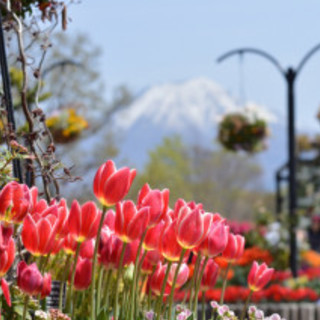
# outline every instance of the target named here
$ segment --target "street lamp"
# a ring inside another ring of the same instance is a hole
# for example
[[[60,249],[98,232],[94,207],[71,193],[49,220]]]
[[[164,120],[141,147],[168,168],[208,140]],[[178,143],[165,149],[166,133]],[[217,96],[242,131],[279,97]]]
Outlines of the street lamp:
[[[293,276],[297,277],[297,245],[295,229],[297,216],[296,215],[296,168],[295,145],[295,82],[302,69],[307,62],[320,48],[320,44],[318,44],[309,51],[303,58],[296,68],[288,67],[287,69],[283,68],[277,60],[271,55],[261,50],[254,48],[242,48],[230,51],[219,57],[216,61],[219,63],[234,55],[239,55],[241,56],[246,53],[258,55],[266,59],[273,64],[285,79],[287,86],[287,97],[288,119],[288,154],[289,162],[288,160],[289,168],[289,199],[288,203],[289,215],[290,253],[290,266]]]

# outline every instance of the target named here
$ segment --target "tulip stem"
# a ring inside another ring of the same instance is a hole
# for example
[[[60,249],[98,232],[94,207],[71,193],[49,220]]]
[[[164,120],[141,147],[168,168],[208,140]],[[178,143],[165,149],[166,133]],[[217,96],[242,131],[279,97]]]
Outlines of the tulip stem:
[[[59,299],[59,310],[61,310],[62,312],[63,306],[63,296],[64,286],[66,282],[68,274],[69,274],[70,262],[71,255],[68,255],[65,266],[65,272],[63,274],[63,278],[60,284]]]
[[[253,291],[251,290],[247,298],[241,314],[240,320],[244,320],[246,313],[249,302],[250,302]]]
[[[194,319],[198,318],[197,317],[198,301],[198,297],[200,289],[202,278],[207,264],[209,259],[210,258],[206,256],[204,261],[198,278],[196,282],[195,300],[194,301]]]
[[[181,265],[183,261],[184,256],[186,252],[186,249],[183,248],[182,250],[178,264],[176,268],[173,280],[170,294],[169,299],[169,307],[168,318],[171,319],[172,315],[172,309],[174,297],[174,292],[179,271]]]
[[[70,298],[69,302],[70,302],[69,308],[69,312],[72,313],[73,313],[73,308],[74,310],[72,303],[73,305],[73,298],[74,292],[73,294],[74,289],[74,285],[76,269],[78,258],[79,256],[81,243],[79,242],[77,242],[77,244],[74,261],[70,282],[70,294],[69,298]]]
[[[114,320],[118,320],[118,314],[119,310],[118,309],[119,291],[120,279],[122,275],[123,265],[123,261],[126,248],[127,244],[128,243],[124,242],[122,248],[118,269],[115,287],[115,292],[114,311]]]
[[[106,282],[105,287],[105,291],[104,302],[105,300],[104,306],[108,314],[109,304],[109,298],[110,286],[112,275],[112,269],[109,269],[107,272]]]
[[[220,305],[222,305],[224,301],[224,297],[227,283],[228,274],[231,264],[232,263],[228,263],[225,273],[223,281],[223,285],[222,288],[220,300]]]
[[[129,306],[130,310],[130,314],[129,318],[130,320],[134,320],[135,306],[136,299],[135,299],[137,292],[137,283],[138,281],[137,274],[140,274],[140,272],[138,272],[138,268],[140,255],[142,248],[143,243],[147,232],[148,228],[146,228],[141,237],[137,252],[137,254],[135,260],[133,275],[132,283],[131,288],[130,304]]]
[[[101,299],[101,293],[102,281],[104,273],[104,270],[102,266],[100,268],[98,280],[97,297],[97,306],[96,315],[98,318],[99,309],[100,311]]]
[[[157,307],[156,309],[157,313],[157,317],[156,320],[160,320],[161,312],[161,304],[163,303],[163,299],[166,286],[172,263],[172,261],[168,261],[167,267],[164,279],[162,285],[160,295],[158,299]]]
[[[205,306],[206,308],[205,299],[205,291],[202,291],[202,320],[205,320],[206,318],[206,312],[205,308],[206,310]]]
[[[200,265],[201,259],[201,253],[199,252],[196,260],[194,269],[191,281],[190,293],[189,298],[189,310],[192,310],[193,294],[193,290],[195,286],[197,277],[198,271]]]
[[[96,318],[95,297],[95,276],[97,261],[98,250],[100,241],[100,237],[103,224],[105,215],[107,211],[107,207],[103,206],[102,214],[101,217],[98,229],[95,243],[93,259],[92,270],[92,274],[91,279],[92,277],[91,284],[91,320],[95,320]]]
[[[29,300],[30,299],[29,295],[26,295],[24,301],[23,315],[22,320],[25,320],[26,318],[28,306]]]
[[[148,310],[152,309],[151,308],[152,292],[151,288],[150,287],[146,287],[148,288],[148,295],[147,302]],[[153,266],[151,276],[150,274],[150,279],[152,278],[156,270],[157,266],[155,266],[157,265]]]

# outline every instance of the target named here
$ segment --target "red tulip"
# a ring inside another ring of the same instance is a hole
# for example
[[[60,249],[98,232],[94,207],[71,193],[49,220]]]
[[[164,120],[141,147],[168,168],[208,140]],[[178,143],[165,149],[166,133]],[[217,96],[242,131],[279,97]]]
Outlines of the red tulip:
[[[212,258],[218,255],[224,251],[227,245],[228,241],[229,227],[225,226],[225,224],[221,222],[217,222],[219,223],[213,223],[210,228],[207,236],[197,249],[202,255]]]
[[[111,209],[107,211],[105,217],[103,224],[103,226],[107,226],[110,230],[114,232],[115,228],[115,211]]]
[[[98,200],[105,206],[111,206],[122,200],[127,194],[135,177],[136,173],[135,169],[130,170],[129,168],[125,167],[117,170],[113,161],[109,160],[107,162],[100,166],[95,176],[93,185],[94,193]]]
[[[141,268],[142,271],[147,274],[151,274],[154,267],[154,266],[158,265],[159,262],[163,262],[163,258],[160,253],[156,250],[151,250],[153,251],[148,251],[142,263]]]
[[[213,288],[215,285],[217,280],[219,268],[217,264],[212,260],[210,259],[207,264],[205,268],[203,276],[201,282],[201,289],[202,291],[206,291]]]
[[[211,225],[212,221],[212,213],[206,213],[202,210],[198,208],[192,210],[187,206],[180,208],[177,220],[176,227],[177,241],[183,248],[187,249],[191,249],[197,246],[204,240],[207,235]]]
[[[5,279],[3,277],[1,280],[1,288],[7,304],[10,308],[11,306],[11,299],[10,295],[9,286]]]
[[[79,258],[77,263],[75,275],[74,284],[75,289],[80,291],[81,290],[85,290],[90,286],[92,277],[92,260],[88,259]]]
[[[273,274],[274,270],[273,268],[268,268],[268,266],[264,263],[260,265],[255,261],[254,261],[248,276],[248,283],[250,290],[255,291],[259,291],[264,287],[266,286],[269,281],[270,281]]]
[[[12,228],[6,228],[1,225],[0,228],[0,278],[4,276],[10,268],[13,262],[14,262],[15,254],[15,243],[13,238],[12,237]]]
[[[244,237],[240,235],[236,235],[229,233],[227,246],[226,247],[222,254],[223,257],[229,262],[233,262],[237,260],[242,256],[244,251],[245,241]]]
[[[177,200],[175,204],[174,209],[171,214],[172,214],[172,219],[178,218],[178,217],[180,210],[181,209],[186,206],[190,208],[191,210],[198,209],[202,210],[203,209],[203,205],[200,203],[198,204],[193,201],[188,203],[184,200],[180,198],[180,199]]]
[[[176,220],[172,222],[171,222],[169,218],[164,227],[159,239],[159,251],[167,260],[172,261],[179,261],[180,256],[182,251],[182,247],[180,245],[177,240],[176,231]]]
[[[43,289],[43,294],[48,294],[49,283],[51,287],[51,277],[47,274],[43,277],[38,269],[36,264],[34,263],[28,266],[25,261],[21,261],[18,265],[17,270],[17,284],[20,289],[25,293],[29,295],[36,295],[41,294]]]
[[[148,229],[144,240],[143,246],[145,250],[149,251],[158,249],[159,245],[159,238],[164,227],[165,222],[163,220],[159,222],[159,223],[152,227]]]
[[[51,274],[46,273],[43,277],[43,280],[41,292],[41,299],[45,298],[46,296],[50,295],[51,291],[51,285],[52,281],[51,278]]]
[[[52,251],[56,234],[55,222],[57,218],[54,215],[50,214],[42,218],[39,214],[34,214],[32,217],[29,213],[24,220],[21,236],[23,244],[30,253],[35,256],[47,255]]]
[[[188,279],[189,275],[189,269],[187,265],[188,264],[182,263],[179,269],[177,278],[175,288],[179,288],[185,284]],[[176,270],[176,269],[178,265],[177,263],[173,263],[169,271],[168,282],[171,287],[173,285],[173,281]]]
[[[74,200],[71,207],[69,216],[68,221],[69,228],[69,232],[74,238],[78,242],[83,242],[86,240],[93,238],[97,235],[99,224],[101,217],[101,211],[97,209],[95,203],[90,201],[80,206],[78,202]]]
[[[152,276],[151,276],[149,284],[150,286],[150,288],[155,295],[160,296],[163,282],[164,282],[165,275],[167,267],[167,265],[162,265],[160,262],[156,270]],[[166,285],[165,291],[165,295],[167,295],[170,293],[170,289],[169,285]]]
[[[138,197],[137,206],[139,209],[143,207],[150,207],[150,215],[149,226],[151,227],[156,225],[160,220],[164,218],[167,212],[169,203],[169,190],[165,189],[161,191],[157,189],[152,190],[148,184],[145,184],[140,191]]]
[[[57,209],[55,213],[57,217],[56,226],[57,231],[56,236],[59,239],[65,237],[68,233],[68,221],[69,211],[68,209],[66,200],[62,198],[59,202],[56,202],[56,200],[51,201],[50,205],[56,207]]]
[[[40,199],[38,202],[38,188],[36,187],[32,187],[30,190],[31,197],[32,201],[32,206],[30,211],[28,212],[31,214],[37,213],[40,214],[45,210],[47,209],[48,205],[46,200],[44,199]]]
[[[14,181],[7,184],[2,190],[0,194],[0,220],[9,223],[13,223],[17,224],[21,223],[26,215],[30,210],[32,206],[32,201],[30,191],[26,185],[18,183]]]
[[[131,242],[141,237],[147,226],[149,221],[149,208],[142,208],[138,211],[135,205],[132,201],[126,201],[122,202],[118,202],[116,205],[115,230],[115,232],[118,236],[123,242]]]

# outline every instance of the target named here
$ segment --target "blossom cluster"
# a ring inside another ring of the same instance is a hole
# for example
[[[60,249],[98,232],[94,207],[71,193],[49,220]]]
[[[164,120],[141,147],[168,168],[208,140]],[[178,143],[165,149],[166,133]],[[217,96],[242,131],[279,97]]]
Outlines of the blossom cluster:
[[[155,318],[174,314],[173,301],[176,293],[188,280],[191,284],[185,292],[190,308],[177,313],[177,317],[189,316],[189,312],[197,313],[198,297],[214,287],[219,273],[219,267],[213,259],[221,255],[228,265],[234,264],[243,255],[245,244],[244,237],[231,232],[225,220],[220,214],[205,211],[203,205],[179,199],[171,209],[169,205],[169,190],[152,189],[147,183],[142,187],[135,203],[131,200],[123,200],[127,194],[136,175],[136,170],[125,167],[118,170],[112,161],[107,161],[98,169],[93,182],[93,191],[102,208],[92,201],[80,204],[75,199],[69,208],[65,199],[47,201],[40,198],[36,186],[30,189],[25,185],[14,182],[8,183],[0,192],[0,273],[2,290],[9,306],[11,305],[9,287],[5,277],[15,259],[16,241],[20,241],[31,257],[25,256],[25,261],[19,261],[17,268],[17,285],[25,296],[24,319],[28,309],[29,297],[43,299],[51,293],[51,274],[45,272],[50,260],[58,255],[65,261],[63,282],[68,282],[67,303],[64,308],[60,297],[59,308],[73,316],[77,305],[75,292],[84,291],[91,298],[90,313],[91,320],[101,317],[101,311],[107,317],[112,313],[115,319],[120,319],[126,313],[128,319],[132,320],[145,312],[145,295],[148,295],[148,306],[153,305]],[[254,261],[248,277],[249,291],[254,292],[260,291],[271,279],[273,272],[265,263],[260,265]],[[193,274],[189,275],[191,255],[195,257],[192,264]],[[130,270],[134,270],[127,281],[124,269]],[[222,302],[225,292],[221,292]]]

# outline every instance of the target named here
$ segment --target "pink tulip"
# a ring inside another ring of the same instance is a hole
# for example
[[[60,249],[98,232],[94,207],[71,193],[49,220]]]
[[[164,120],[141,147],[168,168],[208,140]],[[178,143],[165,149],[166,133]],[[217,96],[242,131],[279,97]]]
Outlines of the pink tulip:
[[[260,265],[255,261],[254,261],[248,276],[248,284],[251,291],[259,291],[265,287],[271,279],[272,276],[274,272],[274,268],[268,268],[268,266],[264,263]]]
[[[169,203],[169,190],[165,189],[161,191],[157,189],[152,190],[148,184],[145,184],[140,191],[138,197],[137,206],[139,209],[145,207],[149,207],[150,211],[149,227],[155,226],[158,223],[164,218],[167,212]]]
[[[84,259],[80,257],[77,263],[75,274],[74,285],[75,289],[79,291],[84,290],[85,290],[89,287],[91,283],[92,267],[92,261],[89,259]]]
[[[245,241],[244,237],[240,235],[236,235],[229,233],[227,246],[226,247],[222,254],[222,255],[227,261],[232,263],[237,260],[242,256],[244,251]]]
[[[7,273],[11,266],[14,261],[15,255],[15,243],[13,237],[12,239],[12,235],[13,231],[12,228],[6,228],[1,225],[0,226],[0,278],[1,278]]]
[[[164,227],[165,222],[163,220],[159,222],[159,223],[152,227],[148,229],[145,237],[143,245],[144,249],[148,251],[152,250],[156,250],[159,246],[159,238],[161,234]]]
[[[178,272],[175,288],[179,288],[185,284],[188,279],[189,275],[189,269],[186,263],[182,263],[180,267]],[[172,286],[174,277],[178,265],[179,264],[175,263],[173,264],[172,264],[169,272],[168,281],[169,285]]]
[[[217,280],[219,268],[217,264],[212,260],[210,259],[207,264],[205,268],[203,276],[201,282],[201,289],[202,291],[206,291],[210,289],[214,288],[215,285]]]

